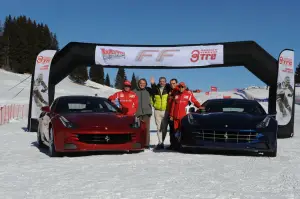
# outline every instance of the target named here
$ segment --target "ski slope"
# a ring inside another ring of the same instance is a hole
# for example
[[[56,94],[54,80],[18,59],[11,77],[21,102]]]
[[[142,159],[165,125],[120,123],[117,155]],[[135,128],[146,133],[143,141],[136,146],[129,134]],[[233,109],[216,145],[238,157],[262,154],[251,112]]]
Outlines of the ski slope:
[[[17,74],[6,71],[0,69],[0,86],[1,84],[0,93],[0,105],[11,104],[29,104],[30,88],[31,78],[29,74]],[[89,80],[84,84],[86,85],[77,84],[73,82],[67,77],[56,85],[55,92],[55,97],[70,95],[89,95],[93,96],[96,94],[101,97],[108,97],[119,90],[109,87],[98,84]],[[201,103],[210,98],[203,93],[198,93],[194,95]],[[150,127],[152,132],[156,130],[156,126],[155,122],[154,117],[151,117],[151,122]],[[231,95],[236,98],[241,98],[241,97],[231,92],[221,92],[218,94]],[[26,80],[22,82],[25,78]],[[15,87],[12,89],[10,88]]]
[[[145,198],[162,199],[186,199],[190,198],[213,199],[291,199],[300,198],[300,139],[298,134],[300,130],[300,106],[296,104],[295,129],[295,138],[278,140],[278,156],[274,158],[256,156],[221,154],[184,154],[168,151],[155,152],[150,150],[137,154],[90,154],[74,155],[61,158],[51,158],[47,156],[47,152],[36,147],[36,134],[23,131],[27,125],[26,120],[14,120],[9,123],[0,127],[0,198],[27,199],[35,198],[72,199],[96,198],[111,199],[141,199]],[[0,95],[0,103],[28,103],[30,80],[26,81],[15,89],[4,92],[26,77],[26,75],[18,75],[6,72],[0,70],[0,93],[6,93]],[[116,90],[90,82],[86,83],[95,87],[99,86],[99,90],[84,86],[74,84],[67,78],[58,85],[55,96],[78,94],[108,96]],[[204,101],[209,97],[201,93],[195,95],[200,102]],[[151,134],[151,144],[157,144],[157,139],[155,134]],[[229,90],[225,95],[230,94],[234,97],[242,97]],[[14,97],[23,87],[24,89],[18,96]]]

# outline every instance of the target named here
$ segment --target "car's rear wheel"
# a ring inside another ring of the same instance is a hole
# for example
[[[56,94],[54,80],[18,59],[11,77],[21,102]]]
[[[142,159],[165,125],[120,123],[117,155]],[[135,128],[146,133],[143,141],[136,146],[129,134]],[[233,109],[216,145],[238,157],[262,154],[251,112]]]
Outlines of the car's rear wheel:
[[[54,134],[53,129],[54,128],[50,128],[49,133],[49,156],[52,157],[57,157],[61,156],[61,153],[57,152],[55,148]]]

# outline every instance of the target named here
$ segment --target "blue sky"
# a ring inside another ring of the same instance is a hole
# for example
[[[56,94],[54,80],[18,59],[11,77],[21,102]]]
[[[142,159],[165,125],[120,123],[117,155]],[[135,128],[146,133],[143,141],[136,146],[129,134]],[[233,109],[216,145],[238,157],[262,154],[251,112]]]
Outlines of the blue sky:
[[[25,15],[37,21],[48,24],[52,32],[57,34],[61,48],[71,41],[100,43],[131,44],[195,44],[247,40],[254,40],[264,48],[276,59],[283,48],[291,48],[295,50],[295,60],[297,64],[300,60],[299,53],[300,47],[299,11],[300,5],[300,0],[279,1],[257,0],[248,1],[238,0],[217,0],[213,1],[195,0],[153,0],[149,1],[137,0],[71,0],[11,0],[1,2],[0,9],[0,19],[3,20],[9,14],[14,16]],[[151,76],[158,77],[162,75],[169,79],[175,77],[187,83],[190,88],[208,90],[212,84],[221,90],[225,90],[253,85],[265,85],[244,67],[233,67],[231,68],[197,69],[179,70],[133,70],[138,77],[144,77],[149,80]],[[105,69],[110,75],[114,81],[117,69]],[[130,79],[133,71],[126,69],[127,75]]]

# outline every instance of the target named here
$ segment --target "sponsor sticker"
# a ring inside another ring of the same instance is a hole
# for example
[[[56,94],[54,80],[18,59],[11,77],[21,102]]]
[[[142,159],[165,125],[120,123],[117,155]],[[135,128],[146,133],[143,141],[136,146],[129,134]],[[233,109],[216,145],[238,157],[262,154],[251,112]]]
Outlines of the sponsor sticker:
[[[125,59],[126,58],[125,53],[126,52],[122,51],[111,49],[101,48],[101,50],[104,62],[105,61],[117,59],[123,59],[121,58]]]

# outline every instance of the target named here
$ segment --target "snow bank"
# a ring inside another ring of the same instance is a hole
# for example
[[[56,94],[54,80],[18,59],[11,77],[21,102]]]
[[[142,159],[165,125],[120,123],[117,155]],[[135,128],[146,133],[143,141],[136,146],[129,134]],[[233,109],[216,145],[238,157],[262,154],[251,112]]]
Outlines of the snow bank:
[[[29,101],[30,92],[31,74],[16,74],[11,72],[5,71],[0,69],[0,106],[12,104],[23,104],[28,105]],[[102,97],[107,97],[111,95],[119,90],[96,83],[89,80],[83,84],[79,84],[75,83],[67,77],[57,84],[55,93],[55,97],[70,95],[90,95],[94,96],[96,94]],[[229,96],[232,98],[239,98],[254,99],[260,101],[263,107],[267,110],[268,105],[266,101],[261,99],[268,98],[268,89],[255,86],[244,89],[233,91],[210,93],[210,95],[206,95],[205,93],[196,93],[194,94],[197,100],[202,103],[209,99],[214,98],[223,98],[223,96]],[[154,116],[151,116],[151,131],[155,132],[156,126]]]
[[[295,124],[295,137],[288,139],[278,139],[278,156],[273,158],[246,156],[203,153],[197,154],[183,154],[164,150],[156,152],[150,150],[137,154],[88,154],[58,158],[48,158],[46,150],[36,148],[36,133],[28,133],[23,130],[27,123],[26,119],[22,120],[13,120],[8,124],[0,127],[0,198],[105,198],[173,198],[208,198],[215,199],[270,198],[274,199],[287,198],[300,198],[300,176],[299,172],[300,166],[300,136],[296,133],[300,132],[300,105],[296,105]],[[0,101],[7,103],[21,103],[24,97],[24,103],[28,103],[29,91],[25,83],[17,87],[17,91],[6,91],[27,76],[0,71],[0,93],[7,93],[0,95]],[[92,84],[78,85],[65,78],[57,87],[56,95],[81,94],[107,96],[115,92],[112,88]],[[196,97],[201,103],[210,98],[203,93],[195,93]],[[241,99],[244,94],[235,94],[235,91],[220,93]],[[150,139],[152,145],[157,144],[157,136],[152,134]],[[252,94],[256,97],[261,97],[264,89]],[[23,88],[25,88],[16,98],[10,99]],[[89,88],[90,85],[99,89]],[[151,127],[156,128],[153,122]],[[168,144],[168,136],[165,143]]]
[[[69,156],[61,158],[49,158],[46,150],[36,148],[36,134],[25,132],[21,129],[26,125],[26,121],[19,121],[0,127],[0,151],[1,155],[0,162],[0,198],[41,198],[46,199],[57,198],[92,198],[119,199],[123,198],[138,199],[144,198],[153,199],[159,198],[186,199],[198,198],[213,199],[260,199],[264,198],[281,199],[295,199],[300,197],[299,187],[300,183],[300,148],[300,137],[297,133],[300,127],[300,107],[297,104],[295,122],[295,137],[288,139],[278,139],[278,156],[274,158],[240,155],[203,153],[197,154],[185,154],[163,150],[157,152],[149,150],[138,154],[119,154],[95,153]],[[157,144],[157,135],[151,135],[151,144]]]
[[[28,104],[29,102],[30,91],[31,81],[31,74],[18,74],[10,72],[0,69],[0,105],[17,104]],[[56,87],[55,97],[67,95],[93,95],[97,94],[100,96],[107,97],[112,94],[118,90],[113,88],[101,85],[96,83],[89,80],[83,85],[74,83],[67,77],[61,81]],[[21,83],[19,82],[24,81]]]
[[[269,92],[267,88],[253,87],[249,87],[245,89],[237,89],[237,91],[236,92],[241,96],[246,99],[255,100],[259,101],[260,102],[267,102],[268,100],[268,92]]]
[[[295,103],[300,105],[300,85],[298,85],[295,89],[295,94],[296,92],[295,97]]]

